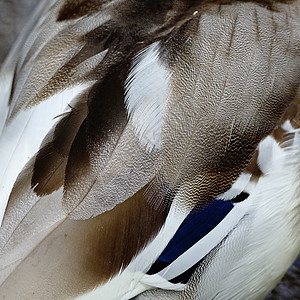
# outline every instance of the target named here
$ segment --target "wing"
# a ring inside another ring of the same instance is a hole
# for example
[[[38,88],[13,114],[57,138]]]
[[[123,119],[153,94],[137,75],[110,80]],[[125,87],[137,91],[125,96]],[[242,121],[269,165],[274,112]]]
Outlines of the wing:
[[[41,15],[18,54],[9,99],[9,108],[1,138],[1,201],[4,209],[9,198],[0,234],[2,294],[15,299],[26,297],[61,299],[77,296],[103,284],[100,295],[110,294],[105,298],[126,295],[129,283],[143,281],[142,291],[154,284],[143,277],[163,251],[178,229],[179,234],[185,231],[183,221],[195,208],[200,211],[228,190],[245,169],[253,156],[259,142],[272,131],[295,96],[300,82],[299,39],[299,11],[292,6],[278,3],[277,12],[252,3],[219,6],[200,1],[142,1],[52,1],[40,7]],[[224,239],[244,214],[227,213],[235,220],[230,221],[201,255],[205,255]],[[218,225],[227,215],[221,207]],[[175,272],[164,280],[169,280],[180,275]],[[197,234],[195,240],[202,239]]]
[[[233,297],[239,299],[251,296],[263,299],[275,286],[299,253],[299,194],[298,189],[299,149],[300,93],[291,104],[272,133],[260,142],[250,163],[229,190],[203,209],[191,212],[181,225],[162,253],[140,281],[141,286],[151,285],[154,289],[145,292],[133,299],[225,299]]]

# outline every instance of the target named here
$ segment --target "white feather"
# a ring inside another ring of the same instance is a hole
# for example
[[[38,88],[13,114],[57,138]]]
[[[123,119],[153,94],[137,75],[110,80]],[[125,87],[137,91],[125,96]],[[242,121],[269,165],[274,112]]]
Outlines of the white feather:
[[[293,132],[294,130],[293,126],[291,124],[290,120],[286,120],[281,126],[283,130],[287,131],[288,132]]]
[[[14,66],[10,66],[0,72],[0,89],[2,96],[1,94],[0,105],[0,135],[1,135],[9,109],[8,103],[11,90],[12,82],[13,82]]]
[[[273,158],[282,156],[284,152],[284,150],[280,148],[278,144],[275,139],[271,136],[267,136],[264,140],[259,143],[258,150],[259,148],[257,163],[259,167],[264,174],[267,174],[274,166],[274,164],[283,166],[281,160],[276,160]]]
[[[125,100],[128,114],[142,144],[146,146],[149,151],[154,148],[159,149],[161,140],[161,131],[163,115],[163,111],[169,94],[169,83],[170,73],[164,65],[159,57],[160,51],[160,47],[159,42],[155,42],[140,53],[135,58],[132,69],[126,81],[126,93]]]

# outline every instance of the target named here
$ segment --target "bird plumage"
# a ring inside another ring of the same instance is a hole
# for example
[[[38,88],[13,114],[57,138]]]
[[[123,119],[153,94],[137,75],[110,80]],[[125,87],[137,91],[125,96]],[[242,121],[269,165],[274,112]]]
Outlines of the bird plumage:
[[[126,299],[134,297],[138,299],[177,299],[258,299],[264,297],[282,276],[300,250],[298,173],[299,123],[300,46],[300,1],[52,1],[42,2],[2,69],[1,82],[5,89],[2,99],[0,149],[1,204],[4,217],[0,233],[0,295],[9,299]]]

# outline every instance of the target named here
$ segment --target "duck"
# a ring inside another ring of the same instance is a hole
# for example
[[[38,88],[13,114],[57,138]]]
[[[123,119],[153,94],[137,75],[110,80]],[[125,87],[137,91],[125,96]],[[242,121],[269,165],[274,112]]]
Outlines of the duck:
[[[220,300],[235,299],[263,299],[277,284],[300,252],[300,31],[300,0],[294,0],[125,0],[48,0],[40,3],[3,64],[0,74],[0,277],[0,299],[18,300],[29,299],[127,300],[168,299]]]

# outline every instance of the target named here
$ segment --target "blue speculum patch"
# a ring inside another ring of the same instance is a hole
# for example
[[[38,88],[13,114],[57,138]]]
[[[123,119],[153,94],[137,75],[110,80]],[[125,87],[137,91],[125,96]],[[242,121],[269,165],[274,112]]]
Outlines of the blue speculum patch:
[[[166,267],[176,259],[200,240],[218,225],[226,216],[230,212],[234,205],[231,201],[216,200],[207,206],[200,210],[193,210],[185,219],[182,223],[172,239],[162,253],[151,267],[147,274],[154,274],[158,272]],[[199,262],[195,262],[196,265]]]

